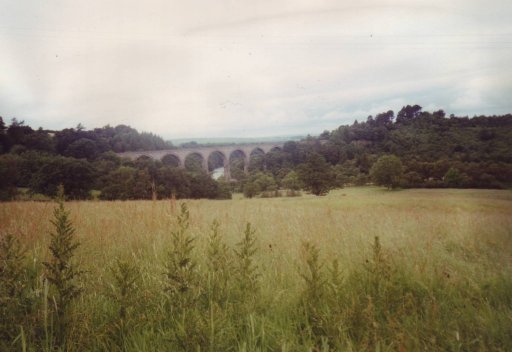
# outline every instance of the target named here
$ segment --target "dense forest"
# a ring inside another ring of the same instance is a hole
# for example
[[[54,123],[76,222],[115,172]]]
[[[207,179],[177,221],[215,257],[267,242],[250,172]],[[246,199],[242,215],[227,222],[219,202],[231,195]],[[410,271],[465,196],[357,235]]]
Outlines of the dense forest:
[[[234,154],[230,161],[233,180],[213,180],[209,174],[202,170],[198,160],[187,160],[185,169],[179,169],[169,162],[142,158],[135,160],[121,159],[116,152],[177,148],[152,133],[141,133],[128,126],[105,127],[87,130],[81,125],[59,131],[36,130],[13,118],[8,126],[0,116],[0,199],[5,200],[54,196],[59,184],[63,185],[68,197],[74,199],[86,199],[94,196],[106,200],[121,199],[204,198],[221,199],[230,198],[233,191],[243,192],[247,197],[285,195],[297,195],[301,189],[320,196],[335,188],[373,183],[393,188],[425,187],[430,188],[452,187],[461,188],[508,188],[512,186],[512,115],[463,117],[446,116],[442,110],[431,112],[423,111],[419,105],[407,105],[398,112],[388,111],[369,117],[364,121],[342,126],[332,131],[324,131],[319,137],[310,137],[298,142],[286,142],[282,150],[252,156],[248,174],[243,173],[243,158]],[[222,160],[214,154],[208,161],[211,170],[222,165]]]

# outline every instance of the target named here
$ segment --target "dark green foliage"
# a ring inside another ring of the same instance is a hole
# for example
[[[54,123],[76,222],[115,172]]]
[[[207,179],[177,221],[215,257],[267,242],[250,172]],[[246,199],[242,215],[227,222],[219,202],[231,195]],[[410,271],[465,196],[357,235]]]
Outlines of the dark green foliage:
[[[248,182],[244,184],[243,190],[244,196],[248,198],[252,198],[258,195],[260,192],[258,185],[252,182]]]
[[[10,200],[14,198],[17,194],[17,190],[16,186],[19,181],[21,168],[22,158],[16,155],[9,154],[5,155],[0,155],[0,201]]]
[[[21,160],[15,173],[11,172],[12,167],[5,162],[0,162],[0,177],[6,185],[0,184],[0,200],[12,199],[15,195],[16,187],[29,187],[32,193],[39,193],[50,196],[55,196],[57,185],[64,184],[68,197],[76,199],[87,199],[94,186],[98,189],[113,186],[109,184],[105,185],[102,181],[108,182],[108,175],[120,166],[119,159],[112,164],[112,158],[107,162],[108,157],[103,157],[103,153],[111,151],[120,152],[134,150],[154,150],[172,148],[172,144],[165,142],[159,137],[149,133],[140,133],[130,127],[121,125],[114,127],[107,126],[88,131],[81,125],[53,133],[42,129],[34,130],[13,118],[11,125],[6,128],[2,121],[3,128],[0,132],[0,154],[10,151],[12,156],[19,156]],[[136,177],[134,194],[126,195],[126,191],[118,191],[107,188],[105,199],[114,199],[118,196],[123,199],[136,199],[147,198],[147,188],[154,184],[154,174],[150,173],[149,180],[144,178],[144,167],[136,167],[141,170],[140,180]],[[99,180],[97,176],[104,176],[104,180]],[[152,193],[152,188],[149,196],[151,199]]]
[[[345,158],[356,161],[357,172],[367,173],[363,155],[369,157],[369,167],[376,155],[393,154],[400,158],[404,167],[404,178],[402,186],[411,187],[455,187],[445,183],[443,177],[451,167],[457,168],[464,179],[459,187],[501,188],[512,183],[512,169],[510,155],[512,155],[512,115],[486,117],[478,116],[471,119],[451,116],[447,118],[442,110],[431,113],[422,111],[420,106],[406,106],[399,112],[396,123],[387,122],[383,125],[379,125],[378,118],[369,117],[367,121],[362,123],[355,123],[351,126],[342,126],[331,133],[329,142],[321,148],[339,154],[339,164],[346,163]]]
[[[50,152],[54,152],[54,145],[53,141],[46,131],[44,131],[40,128],[37,130],[33,130],[30,126],[26,126],[23,121],[19,121],[14,118],[6,129],[2,120],[3,127],[0,131],[0,153],[5,153],[12,150],[16,145],[28,149]]]
[[[45,277],[51,285],[51,293],[49,297],[49,306],[52,309],[54,326],[54,341],[56,346],[66,346],[70,328],[72,323],[71,310],[72,302],[79,296],[82,291],[78,281],[84,273],[77,268],[73,260],[76,250],[80,244],[76,239],[74,233],[75,231],[69,218],[69,212],[64,209],[64,191],[60,186],[58,202],[58,206],[54,210],[54,218],[51,222],[55,228],[53,233],[50,234],[51,239],[49,248],[51,255],[50,259],[44,263],[45,269]]]
[[[102,180],[104,186],[101,190],[101,199],[110,200],[121,199],[119,200],[142,199],[151,199],[152,195],[151,184],[151,178],[149,174],[146,170],[140,170],[130,167],[123,166],[113,171]]]
[[[96,145],[95,141],[87,138],[80,138],[69,145],[64,152],[64,155],[69,156],[80,159],[86,159],[91,160],[95,159],[98,155],[99,151]]]
[[[300,297],[300,305],[301,319],[298,328],[303,345],[313,344],[314,348],[321,350],[328,348],[335,350],[342,350],[346,348],[345,334],[347,327],[346,316],[347,312],[344,282],[337,258],[333,259],[326,270],[324,264],[320,259],[320,253],[317,247],[309,242],[304,242],[302,248],[302,254],[303,266],[300,274],[304,281],[304,288]]]
[[[203,164],[204,163],[203,158],[201,155],[193,153],[188,156],[187,157],[184,161],[184,164],[185,168],[193,174],[200,174],[204,173]]]
[[[55,134],[56,148],[58,153],[65,155],[88,158],[94,158],[98,153],[102,153],[110,150],[117,152],[144,150],[156,150],[172,148],[172,144],[153,134],[144,132],[140,133],[136,130],[128,126],[120,125],[113,127],[108,125],[101,128],[97,128],[93,130],[86,130],[80,125],[75,128],[70,128],[59,131]]]
[[[216,199],[224,199],[228,198],[228,196],[225,189],[221,191],[219,183],[211,178],[210,176],[202,172],[203,173],[192,174],[190,182],[190,193],[188,198],[197,199],[203,198]]]
[[[101,199],[110,200],[121,199],[121,200],[144,199],[152,199],[154,190],[158,199],[167,199],[174,195],[177,199],[185,198],[200,199],[198,198],[221,199],[227,199],[231,198],[231,193],[229,188],[221,182],[213,180],[211,177],[204,173],[191,173],[181,169],[164,166],[161,163],[150,160],[139,161],[132,166],[125,165],[113,170],[107,175],[101,178]]]
[[[289,171],[286,175],[281,181],[281,185],[285,188],[289,190],[296,191],[300,190],[303,186],[302,182],[301,182],[298,174],[294,171]]]
[[[26,322],[28,310],[27,275],[25,265],[25,251],[21,246],[19,240],[11,234],[0,234],[0,350],[11,350],[11,345],[20,332],[20,325]]]
[[[103,190],[103,199],[136,199],[167,198],[174,194],[179,198],[205,198],[226,199],[230,197],[228,190],[244,192],[247,197],[257,196],[262,192],[275,192],[260,189],[262,184],[247,180],[262,171],[276,183],[269,188],[288,187],[281,182],[290,171],[297,172],[306,190],[318,195],[326,194],[330,189],[347,185],[363,185],[369,182],[369,173],[379,156],[395,154],[403,163],[403,177],[399,183],[401,187],[507,188],[512,186],[512,115],[463,117],[447,116],[443,110],[431,112],[423,111],[420,105],[406,105],[398,112],[395,123],[393,111],[386,111],[349,126],[341,126],[331,132],[325,131],[317,139],[311,136],[300,142],[286,142],[281,150],[275,150],[265,154],[256,152],[250,157],[249,176],[244,173],[244,156],[239,153],[230,157],[231,175],[238,181],[229,187],[212,182],[204,173],[200,156],[192,156],[187,160],[188,171],[168,171],[178,165],[166,159],[164,163],[157,161],[114,161],[103,157],[104,153],[174,148],[171,144],[152,134],[139,132],[128,126],[105,127],[87,130],[81,125],[55,132],[32,128],[14,118],[8,127],[3,121],[0,131],[0,153],[8,153],[19,160],[13,164],[12,159],[0,161],[0,199],[8,200],[16,197],[16,188],[29,187],[31,192],[54,196],[57,184],[63,183],[70,198],[87,199],[91,190]],[[135,168],[138,172],[119,171],[123,185],[115,185],[119,167]],[[214,154],[209,161],[211,167],[221,165],[222,159],[219,154]],[[452,168],[458,171],[459,176],[447,172]],[[398,185],[394,182],[387,185],[392,188]]]
[[[248,169],[250,173],[253,173],[262,172],[266,170],[266,160],[265,155],[262,150],[256,149],[250,156]]]
[[[298,166],[298,171],[299,177],[304,186],[305,189],[318,196],[322,195],[326,195],[329,191],[335,187],[335,176],[331,167],[325,160],[323,156],[317,153],[313,153],[308,156],[306,162]]]
[[[461,174],[457,168],[451,167],[446,173],[443,178],[444,183],[449,187],[463,187],[468,181],[468,176],[465,174]]]
[[[23,346],[36,343],[42,339],[41,329],[42,325],[40,293],[38,286],[40,275],[40,267],[34,262],[27,260],[26,249],[20,243],[19,238],[10,234],[0,233],[0,351],[17,351],[24,350]]]
[[[191,178],[185,170],[176,168],[167,167],[163,167],[158,170],[157,175],[157,190],[159,198],[170,198],[174,194],[175,197],[179,199],[187,198],[190,196],[191,188]]]
[[[47,157],[42,165],[32,176],[29,185],[32,192],[39,193],[54,197],[57,193],[57,189],[60,184],[64,185],[67,194],[70,198],[77,199],[85,199],[89,198],[89,192],[94,182],[95,175],[92,165],[86,161],[72,158],[54,156],[56,157]]]
[[[6,136],[4,144],[5,148],[5,151],[7,151],[16,145],[23,145],[27,136],[35,132],[33,130],[30,126],[26,126],[23,121],[19,121],[15,118],[13,118],[9,126],[6,131]]]
[[[414,105],[414,106],[407,105],[401,109],[397,115],[397,123],[406,123],[418,117],[422,109],[422,107],[418,105]]]
[[[117,311],[114,314],[110,323],[110,336],[119,347],[123,346],[127,337],[131,334],[133,330],[140,322],[135,312],[137,307],[141,305],[140,286],[140,282],[141,278],[138,266],[134,262],[117,259],[114,264],[110,269],[112,277],[107,294]]]
[[[402,163],[399,158],[393,155],[386,155],[379,158],[376,163],[372,167],[370,173],[371,177],[376,184],[379,185],[385,186],[389,188],[395,188],[400,185],[403,173],[403,168]]]
[[[243,191],[246,198],[251,198],[260,194],[263,192],[273,192],[277,191],[277,185],[274,179],[270,174],[261,172],[257,172],[250,175],[248,179],[245,182]]]
[[[34,150],[42,152],[51,153],[55,153],[55,143],[53,138],[45,131],[41,127],[39,129],[25,136],[23,146],[28,150]]]
[[[5,132],[6,130],[6,126],[4,122],[2,117],[0,115],[0,154],[7,152],[8,148],[8,144],[7,137]]]
[[[231,182],[225,180],[221,177],[215,182],[217,183],[215,195],[215,199],[232,199],[232,187]]]

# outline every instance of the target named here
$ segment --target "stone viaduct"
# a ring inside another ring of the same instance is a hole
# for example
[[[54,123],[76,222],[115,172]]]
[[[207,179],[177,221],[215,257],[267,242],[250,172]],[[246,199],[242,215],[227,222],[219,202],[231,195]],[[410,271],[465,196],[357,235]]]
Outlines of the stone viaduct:
[[[181,148],[164,150],[144,151],[138,151],[118,153],[119,157],[126,157],[132,159],[136,159],[140,157],[147,157],[160,160],[169,156],[175,159],[179,168],[185,168],[185,159],[191,155],[199,155],[202,161],[202,166],[205,171],[209,173],[208,166],[208,159],[215,152],[223,158],[224,175],[227,180],[231,180],[230,165],[230,160],[234,153],[241,155],[244,161],[244,172],[248,172],[249,161],[252,155],[256,152],[265,154],[274,150],[282,150],[284,143],[259,143],[257,144],[241,144],[225,146],[209,146],[190,148]]]

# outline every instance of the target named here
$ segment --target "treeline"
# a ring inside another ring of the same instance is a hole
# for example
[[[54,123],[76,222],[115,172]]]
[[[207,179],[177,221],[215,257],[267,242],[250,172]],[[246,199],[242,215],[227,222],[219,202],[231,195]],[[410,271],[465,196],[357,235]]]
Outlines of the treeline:
[[[66,196],[72,199],[87,199],[91,198],[93,190],[98,190],[100,199],[108,200],[159,199],[174,197],[179,198],[202,198],[223,199],[232,197],[229,188],[222,183],[214,180],[204,172],[193,172],[167,166],[157,161],[142,159],[133,161],[119,158],[116,154],[109,152],[102,154],[92,161],[33,151],[27,151],[20,154],[8,154],[0,156],[0,168],[1,198],[5,200],[19,196],[19,188],[26,188],[29,194],[49,196],[55,195],[59,185],[63,185],[66,190]]]
[[[119,158],[114,152],[166,149],[173,148],[172,144],[151,133],[140,133],[130,127],[122,125],[114,127],[107,126],[88,131],[81,126],[54,132],[41,129],[35,130],[14,118],[8,127],[0,116],[0,195],[0,199],[5,200],[17,198],[20,189],[25,189],[31,194],[53,197],[59,185],[64,185],[68,198],[75,199],[90,199],[92,190],[98,190],[100,199],[113,200],[168,198],[174,196],[178,198],[227,198],[232,197],[228,189],[198,169],[187,171],[167,166],[158,161],[143,159],[133,161]]]
[[[330,189],[349,184],[356,185],[363,185],[371,182],[392,187],[415,188],[419,187],[430,188],[452,187],[461,188],[507,188],[512,186],[512,115],[496,116],[457,117],[452,115],[447,117],[443,111],[427,112],[417,105],[402,107],[396,116],[392,110],[368,117],[364,123],[356,121],[351,125],[342,126],[330,132],[326,131],[316,138],[311,137],[301,142],[287,142],[282,151],[267,154],[260,162],[259,170],[266,170],[265,175],[273,178],[277,187],[290,182],[299,187],[304,187],[316,194],[324,194]],[[396,163],[375,165],[381,157],[393,155]],[[250,191],[259,181],[248,178],[247,183]]]
[[[169,149],[173,148],[172,143],[165,141],[160,137],[151,133],[140,132],[126,125],[120,125],[113,127],[109,125],[91,130],[87,130],[80,124],[75,128],[67,128],[60,131],[51,131],[40,128],[35,130],[14,118],[11,120],[11,124],[7,126],[0,115],[0,153],[14,152],[19,153],[25,150],[34,150],[62,155],[77,158],[94,159],[100,154],[108,151],[121,152],[130,151],[153,150]]]
[[[398,112],[388,111],[369,117],[364,121],[342,126],[332,131],[325,131],[318,137],[309,137],[301,142],[288,141],[281,150],[261,155],[251,155],[249,173],[245,175],[242,155],[235,155],[230,159],[231,174],[235,182],[214,181],[201,167],[200,161],[192,159],[185,162],[186,170],[176,168],[171,162],[142,159],[133,161],[119,158],[115,152],[174,148],[171,144],[152,134],[138,132],[132,128],[124,125],[86,130],[81,126],[54,132],[33,129],[14,119],[9,127],[0,120],[0,199],[14,199],[20,189],[28,189],[30,193],[54,196],[58,185],[63,184],[69,197],[77,199],[90,198],[92,190],[98,190],[101,199],[140,199],[165,198],[173,195],[177,198],[229,198],[232,192],[242,192],[248,197],[260,196],[297,195],[302,189],[317,195],[326,194],[331,189],[351,185],[378,184],[390,187],[461,188],[507,188],[512,186],[512,115],[463,117],[445,116],[444,111],[427,112],[417,105],[407,105]],[[223,165],[222,158],[214,153],[208,162],[210,170]]]

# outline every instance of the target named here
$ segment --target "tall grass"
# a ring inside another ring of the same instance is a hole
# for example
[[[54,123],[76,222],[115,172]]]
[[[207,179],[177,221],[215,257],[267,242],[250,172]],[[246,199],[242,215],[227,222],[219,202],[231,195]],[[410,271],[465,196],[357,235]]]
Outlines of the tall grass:
[[[52,215],[54,205],[43,203],[5,203],[0,206],[1,241],[0,256],[1,350],[138,351],[357,351],[361,350],[400,351],[420,350],[437,351],[512,351],[512,277],[511,273],[512,233],[512,195],[510,191],[415,190],[388,193],[374,188],[348,188],[321,198],[306,196],[297,198],[178,202],[178,213],[169,201],[143,202],[67,202]],[[51,262],[54,243],[49,233],[56,233],[56,214],[66,215],[74,232],[71,246],[75,249],[69,262],[76,271],[85,274],[72,277],[71,281],[81,292],[70,300],[65,345],[55,338],[55,309],[59,291],[47,279],[48,272],[41,262]]]

